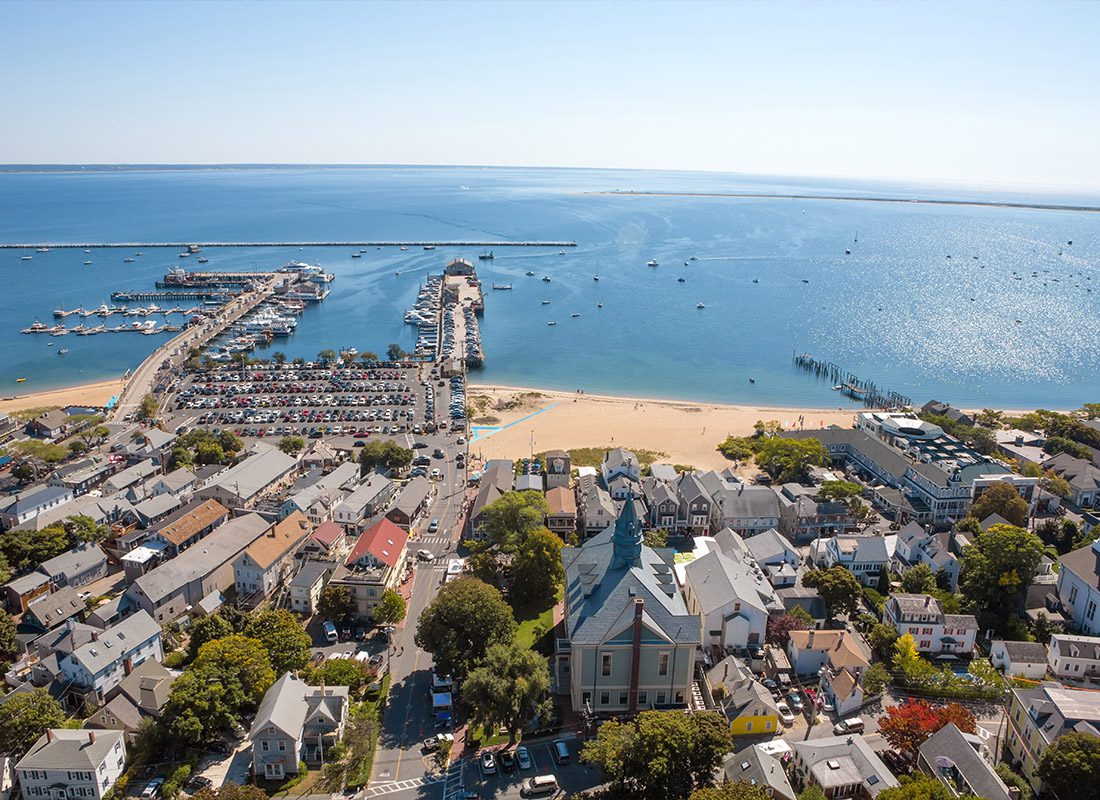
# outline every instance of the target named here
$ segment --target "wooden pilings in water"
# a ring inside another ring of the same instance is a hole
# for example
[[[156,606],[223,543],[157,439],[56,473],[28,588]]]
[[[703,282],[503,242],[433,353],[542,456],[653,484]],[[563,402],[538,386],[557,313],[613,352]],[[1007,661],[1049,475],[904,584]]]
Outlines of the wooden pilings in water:
[[[879,388],[871,380],[862,380],[854,374],[831,362],[818,359],[807,353],[793,355],[795,365],[820,379],[832,383],[835,388],[851,398],[863,403],[867,408],[898,409],[912,406],[910,398],[897,392]]]

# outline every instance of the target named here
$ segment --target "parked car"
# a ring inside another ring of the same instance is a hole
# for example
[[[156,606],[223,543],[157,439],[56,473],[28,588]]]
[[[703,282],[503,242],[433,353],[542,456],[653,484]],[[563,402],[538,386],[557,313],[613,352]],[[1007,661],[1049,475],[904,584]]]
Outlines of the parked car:
[[[801,712],[803,708],[803,702],[797,690],[791,690],[787,696],[788,703],[795,712]]]
[[[514,771],[516,767],[516,760],[514,752],[506,749],[499,752],[499,756],[498,760],[503,771],[509,773]]]
[[[430,523],[428,527],[428,532],[433,533],[437,531],[441,521],[437,518],[433,518]]]
[[[454,740],[453,734],[445,733],[440,733],[425,739],[423,745],[425,750],[432,751],[439,749],[445,741],[453,744]]]
[[[558,739],[553,742],[553,752],[555,760],[560,764],[570,764],[571,758],[568,746],[565,740],[561,739]]]
[[[153,777],[145,786],[142,790],[140,797],[144,799],[160,797],[161,789],[165,781],[165,777]]]
[[[785,702],[781,701],[777,703],[777,707],[780,718],[784,725],[792,725],[794,722],[794,717],[788,705]]]
[[[556,795],[560,788],[555,776],[553,775],[539,775],[528,779],[521,784],[520,793],[521,797],[531,797],[551,795]]]
[[[842,720],[835,725],[833,730],[835,735],[842,735],[850,733],[862,733],[865,727],[863,720],[857,717]]]
[[[496,758],[492,750],[484,750],[480,755],[479,760],[480,768],[483,775],[489,775],[496,774],[497,770]]]
[[[530,769],[533,764],[528,748],[524,745],[521,745],[516,748],[516,758],[519,769],[524,770]]]

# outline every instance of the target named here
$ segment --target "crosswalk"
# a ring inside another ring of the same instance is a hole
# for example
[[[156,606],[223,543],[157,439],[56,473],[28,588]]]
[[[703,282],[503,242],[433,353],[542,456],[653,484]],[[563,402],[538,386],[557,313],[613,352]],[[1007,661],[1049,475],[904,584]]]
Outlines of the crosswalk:
[[[446,800],[461,793],[464,789],[463,774],[463,768],[461,763],[455,763],[450,766],[444,776],[444,791],[442,800]]]
[[[439,535],[429,535],[425,536],[421,536],[413,541],[422,545],[433,544],[445,544],[453,541],[450,537]]]
[[[443,775],[430,775],[399,781],[389,781],[371,786],[358,795],[357,798],[370,798],[379,797],[428,785],[443,784],[443,800],[457,795],[463,790],[462,771],[462,763],[456,763],[451,765]]]

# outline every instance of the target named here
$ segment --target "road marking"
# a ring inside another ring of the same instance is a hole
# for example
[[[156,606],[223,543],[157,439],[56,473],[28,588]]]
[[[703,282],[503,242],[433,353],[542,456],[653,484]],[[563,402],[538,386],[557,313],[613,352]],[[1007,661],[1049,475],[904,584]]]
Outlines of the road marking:
[[[391,781],[383,784],[370,787],[364,791],[361,796],[365,798],[375,797],[416,788],[426,785],[433,785],[444,781],[444,777],[432,775],[419,778],[409,779],[401,781]]]

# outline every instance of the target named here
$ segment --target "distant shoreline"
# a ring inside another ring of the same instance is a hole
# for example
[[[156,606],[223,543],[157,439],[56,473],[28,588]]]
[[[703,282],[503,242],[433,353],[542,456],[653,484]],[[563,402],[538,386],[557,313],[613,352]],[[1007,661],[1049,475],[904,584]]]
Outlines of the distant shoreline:
[[[615,191],[589,191],[582,194],[604,196],[636,196],[700,198],[775,199],[815,201],[816,200],[879,203],[1001,208],[1100,213],[1100,206],[1087,206],[1067,204],[1052,204],[1005,201],[959,200],[923,198],[903,198],[865,195],[855,196],[831,195],[779,194],[727,192],[709,192],[705,193],[650,191]]]

